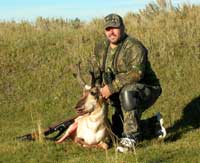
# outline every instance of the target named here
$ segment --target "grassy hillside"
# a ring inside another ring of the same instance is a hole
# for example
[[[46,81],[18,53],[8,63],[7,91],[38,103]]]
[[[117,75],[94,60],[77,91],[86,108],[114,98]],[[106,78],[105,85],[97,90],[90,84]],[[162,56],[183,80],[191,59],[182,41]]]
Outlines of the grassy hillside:
[[[43,163],[66,162],[80,162],[84,161],[91,162],[170,162],[198,162],[200,159],[199,153],[200,147],[199,135],[200,117],[200,78],[199,74],[200,66],[200,6],[184,5],[178,8],[167,5],[161,4],[157,4],[149,5],[138,14],[133,13],[129,13],[124,17],[127,28],[127,32],[131,35],[141,40],[149,50],[149,58],[155,71],[160,79],[163,89],[163,93],[155,105],[144,113],[143,118],[151,116],[159,110],[164,116],[165,124],[168,130],[168,135],[165,141],[160,142],[155,139],[141,142],[136,149],[136,153],[132,154],[116,154],[113,148],[106,152],[95,149],[83,149],[69,140],[59,146],[52,142],[41,141],[33,142],[21,142],[14,140],[15,137],[41,128],[45,128],[53,123],[59,122],[75,114],[75,112],[73,108],[81,94],[81,90],[70,70],[70,65],[76,63],[79,59],[84,63],[92,53],[95,43],[103,39],[103,23],[102,19],[96,19],[86,23],[77,20],[48,19],[38,18],[35,24],[28,22],[0,22],[0,107],[1,111],[0,118],[0,163],[6,163],[39,162]],[[84,65],[82,71],[86,74],[87,65]]]

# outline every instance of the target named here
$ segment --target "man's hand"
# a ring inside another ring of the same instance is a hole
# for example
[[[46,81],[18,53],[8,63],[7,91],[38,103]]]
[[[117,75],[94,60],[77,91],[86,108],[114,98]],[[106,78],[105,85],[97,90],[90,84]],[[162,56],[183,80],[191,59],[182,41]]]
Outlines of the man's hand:
[[[111,94],[110,90],[109,89],[108,85],[106,85],[100,89],[101,94],[103,98],[107,99]]]

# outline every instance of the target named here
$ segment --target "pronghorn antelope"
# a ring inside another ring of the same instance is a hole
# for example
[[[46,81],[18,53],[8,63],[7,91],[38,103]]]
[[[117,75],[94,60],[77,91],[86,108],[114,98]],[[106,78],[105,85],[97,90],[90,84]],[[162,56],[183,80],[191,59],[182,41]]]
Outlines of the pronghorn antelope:
[[[76,108],[78,113],[82,113],[84,112],[86,114],[82,114],[76,118],[75,119],[74,121],[69,127],[64,134],[56,143],[60,143],[64,141],[66,138],[70,137],[75,142],[83,146],[84,147],[97,147],[105,149],[108,149],[108,144],[104,143],[105,138],[109,137],[110,130],[108,118],[108,106],[104,98],[101,96],[99,87],[95,86],[94,82],[94,74],[91,73],[92,78],[91,87],[86,86],[86,85],[82,78],[81,79],[80,70],[80,64],[78,64],[78,69],[77,78],[81,84],[81,85],[85,87],[84,91],[83,96],[79,102],[77,103]]]

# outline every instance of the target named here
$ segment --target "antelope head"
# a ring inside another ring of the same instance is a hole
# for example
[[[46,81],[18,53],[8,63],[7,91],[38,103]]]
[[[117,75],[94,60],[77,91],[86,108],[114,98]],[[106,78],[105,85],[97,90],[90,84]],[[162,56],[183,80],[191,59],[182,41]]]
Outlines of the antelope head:
[[[77,73],[73,75],[75,75],[78,81],[83,89],[83,94],[81,98],[78,102],[75,108],[76,108],[77,112],[78,113],[80,114],[86,112],[91,112],[95,109],[97,105],[100,106],[102,105],[104,99],[103,99],[101,95],[99,86],[95,86],[95,77],[93,72],[90,72],[91,77],[91,81],[90,85],[87,85],[85,81],[83,79],[80,72],[80,62],[76,65],[77,69]]]

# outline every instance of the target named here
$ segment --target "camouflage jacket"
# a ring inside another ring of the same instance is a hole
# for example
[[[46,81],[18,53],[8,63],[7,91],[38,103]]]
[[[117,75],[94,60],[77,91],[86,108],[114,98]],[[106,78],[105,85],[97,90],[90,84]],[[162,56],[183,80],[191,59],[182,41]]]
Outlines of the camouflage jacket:
[[[118,92],[124,85],[138,82],[153,86],[160,85],[158,80],[155,74],[151,68],[150,63],[147,56],[148,52],[147,50],[140,41],[125,34],[125,35],[121,40],[118,45],[115,53],[113,57],[111,68],[113,71],[115,75],[115,79],[108,85],[112,93]],[[106,73],[106,61],[108,53],[109,46],[109,42],[107,41],[106,41],[102,43],[97,45],[96,44],[93,55],[91,59],[92,66],[95,73],[95,79],[96,77],[98,83],[102,83],[102,76],[105,71]]]

